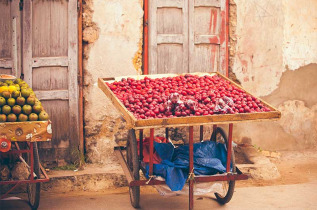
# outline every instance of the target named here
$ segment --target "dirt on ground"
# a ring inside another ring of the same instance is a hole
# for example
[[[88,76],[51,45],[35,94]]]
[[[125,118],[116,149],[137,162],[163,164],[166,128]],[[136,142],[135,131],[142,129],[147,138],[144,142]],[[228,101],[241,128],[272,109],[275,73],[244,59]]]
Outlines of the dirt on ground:
[[[263,186],[282,185],[297,184],[311,182],[317,180],[317,155],[316,151],[279,151],[279,157],[268,157],[272,163],[276,165],[280,173],[280,178],[273,180],[260,180],[250,179],[243,181],[237,181],[236,184],[237,187]]]

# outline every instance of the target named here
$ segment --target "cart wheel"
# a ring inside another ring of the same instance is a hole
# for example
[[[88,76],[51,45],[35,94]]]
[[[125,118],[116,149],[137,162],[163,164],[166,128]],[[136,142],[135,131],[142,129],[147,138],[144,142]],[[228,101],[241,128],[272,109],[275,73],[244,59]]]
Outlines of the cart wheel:
[[[139,180],[140,179],[139,172],[139,160],[138,155],[137,142],[136,138],[135,131],[134,129],[130,129],[129,131],[126,149],[127,158],[127,162],[128,166],[132,172],[133,176],[135,180]],[[129,187],[130,198],[131,204],[134,208],[139,208],[140,192],[140,186],[132,186],[134,187]]]
[[[32,210],[36,210],[38,208],[40,200],[40,183],[29,183],[31,184],[27,184],[27,192],[28,194],[29,204]],[[40,178],[39,154],[38,153],[37,143],[35,141],[33,144],[34,168],[34,173],[35,173],[37,177],[33,178],[36,179]],[[31,155],[29,154],[27,159],[29,167],[30,165],[31,167]]]
[[[234,191],[235,184],[235,180],[231,181],[225,182],[223,182],[224,193],[223,194],[215,193],[217,200],[220,204],[224,204],[228,203],[231,199],[233,195]],[[214,141],[228,145],[228,141],[227,136],[225,132],[222,128],[218,127],[217,127],[212,134],[211,139],[209,140]],[[232,173],[235,173],[236,171],[235,160],[234,154],[234,150],[232,149],[231,161],[232,165]]]

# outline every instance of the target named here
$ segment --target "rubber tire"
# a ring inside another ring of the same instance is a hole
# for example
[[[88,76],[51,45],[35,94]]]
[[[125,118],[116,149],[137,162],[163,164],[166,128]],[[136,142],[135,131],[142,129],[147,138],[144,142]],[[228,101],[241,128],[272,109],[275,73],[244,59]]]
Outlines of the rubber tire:
[[[40,194],[41,184],[39,183],[34,183],[32,184],[27,184],[27,190],[29,202],[29,204],[32,210],[37,210],[40,202]],[[34,165],[34,172],[37,176],[37,178],[40,178],[40,166],[38,150],[36,141],[35,143],[34,141],[33,146]],[[28,163],[30,166],[30,156],[28,159]]]
[[[215,194],[216,197],[218,202],[219,203],[223,205],[227,203],[232,199],[234,191],[235,185],[235,180],[231,181],[229,181],[229,185],[228,190],[225,196],[221,196],[220,194],[216,193]],[[228,140],[227,136],[225,132],[222,128],[218,127],[213,131],[210,141],[216,141],[216,138],[218,133],[221,135],[225,142],[226,146],[227,149],[228,145]],[[231,164],[232,162],[232,173],[236,173],[236,169],[234,151],[232,146]]]
[[[139,164],[139,160],[138,153],[136,136],[135,131],[134,129],[130,129],[128,134],[127,147],[126,145],[127,162],[128,166],[132,172],[135,181],[140,179],[139,170],[140,169]],[[139,208],[140,194],[140,186],[135,186],[133,187],[129,187],[130,200],[131,204],[134,208]]]

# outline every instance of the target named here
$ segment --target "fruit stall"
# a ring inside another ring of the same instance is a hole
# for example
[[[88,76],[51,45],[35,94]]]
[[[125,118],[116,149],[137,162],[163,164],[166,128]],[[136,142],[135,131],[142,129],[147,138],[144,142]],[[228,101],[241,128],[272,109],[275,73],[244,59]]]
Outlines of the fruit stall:
[[[52,134],[51,123],[48,115],[43,108],[41,102],[37,99],[35,94],[25,81],[18,79],[11,75],[0,75],[0,179],[1,193],[0,200],[8,198],[11,192],[22,184],[26,184],[26,189],[28,196],[29,204],[32,209],[38,209],[40,198],[40,186],[42,182],[48,182],[49,178],[40,163],[37,142],[48,141],[52,140]]]
[[[232,143],[233,123],[252,121],[273,120],[280,118],[280,112],[269,104],[249,93],[240,86],[226,77],[216,72],[210,73],[170,74],[140,75],[110,78],[99,78],[98,83],[99,87],[123,116],[129,129],[126,147],[118,146],[114,148],[115,153],[118,158],[129,183],[130,200],[133,207],[139,207],[140,191],[140,186],[147,185],[167,185],[172,189],[178,190],[182,189],[185,183],[189,188],[189,209],[193,209],[194,186],[200,183],[217,182],[221,181],[224,188],[223,192],[215,194],[218,202],[222,204],[229,202],[233,195],[236,180],[244,180],[249,178],[236,167]],[[189,134],[188,144],[177,147],[178,145],[170,147],[168,128],[188,127]],[[222,154],[222,158],[214,156],[207,160],[218,161],[215,167],[199,161],[208,154],[208,150],[201,150],[203,154],[198,154],[198,150],[203,147],[213,148],[216,154]],[[155,138],[154,131],[157,128],[166,128],[164,144]],[[213,125],[213,131],[209,140],[203,140],[204,125]],[[199,126],[200,132],[199,141],[194,142],[194,126]],[[229,124],[228,134],[218,125]],[[144,138],[144,129],[150,129],[149,138]],[[182,157],[186,159],[181,161],[175,157],[182,151]],[[182,182],[181,184],[175,175],[170,170],[177,173]],[[143,172],[145,179],[140,180],[140,170]],[[144,147],[148,147],[148,155],[145,151]],[[181,187],[173,186],[179,182]],[[171,158],[169,153],[174,153]],[[166,178],[161,180],[160,176]],[[136,135],[137,130],[139,135]]]

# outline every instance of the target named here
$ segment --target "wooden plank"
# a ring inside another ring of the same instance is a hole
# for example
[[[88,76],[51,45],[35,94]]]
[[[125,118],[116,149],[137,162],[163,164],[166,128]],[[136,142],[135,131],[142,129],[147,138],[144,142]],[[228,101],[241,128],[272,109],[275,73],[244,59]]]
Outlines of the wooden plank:
[[[12,28],[13,39],[12,40],[12,53],[14,57],[15,71],[17,78],[20,78],[22,71],[22,44],[22,40],[21,13],[19,9],[19,5],[20,1],[18,0],[13,0],[11,3],[11,17],[13,21]]]
[[[34,0],[30,0],[32,1],[32,23],[34,27],[32,27],[32,53],[34,57],[44,57],[49,56],[51,55],[50,48],[50,43],[52,42],[51,38],[51,1]]]
[[[157,44],[169,43],[182,44],[183,44],[183,35],[167,34],[161,34],[157,35]]]
[[[12,68],[12,59],[10,58],[8,59],[0,59],[0,68]]]
[[[171,7],[178,8],[182,8],[183,6],[183,2],[187,0],[158,0],[157,3],[157,7],[160,8],[164,7],[165,8]]]
[[[227,53],[228,47],[226,42],[227,36],[227,31],[226,24],[230,24],[226,22],[226,1],[228,0],[221,0],[221,14],[220,33],[219,31],[220,39],[220,56],[219,69],[218,71],[222,74],[226,75],[228,67],[228,62],[229,56],[228,58]]]
[[[183,13],[183,9],[181,8],[157,8],[157,13],[156,17],[157,21],[157,26],[156,31],[157,29],[157,34],[183,34],[183,30],[184,24],[183,18],[187,18],[187,15]]]
[[[221,0],[195,0],[194,2],[194,6],[197,7],[220,7]]]
[[[162,44],[158,45],[157,50],[157,68],[159,73],[181,73],[185,71],[182,67],[184,63],[183,53],[184,49],[183,45],[179,44],[174,44],[170,43],[168,44]]]
[[[64,56],[62,57],[34,57],[32,60],[32,67],[37,67],[54,66],[68,66],[68,57]]]
[[[232,123],[250,121],[259,121],[272,119],[276,119],[280,118],[281,114],[277,109],[260,99],[258,99],[272,110],[269,112],[246,113],[232,114],[225,114],[213,115],[201,116],[183,117],[179,117],[156,119],[152,119],[136,120],[132,113],[129,112],[119,100],[106,85],[105,81],[109,82],[114,81],[113,78],[105,79],[99,78],[98,83],[99,86],[103,91],[110,99],[116,108],[122,113],[124,117],[130,124],[133,128],[138,129],[157,127],[164,127],[187,126],[202,125],[213,124],[217,124]],[[226,77],[218,73],[217,75],[230,82],[234,85],[246,91],[241,87]],[[201,76],[206,75],[215,75],[215,73],[202,73],[192,73],[193,75],[197,75]],[[159,75],[159,77],[165,77],[170,76],[175,74],[166,74],[162,75]],[[158,75],[145,75],[151,78],[157,78]],[[123,76],[119,78],[115,78],[115,80],[119,79],[124,78]],[[253,95],[248,92],[245,92],[251,95]],[[136,77],[140,78],[141,75]]]
[[[68,68],[66,67],[40,67],[38,68],[34,68],[32,74],[33,86],[33,90],[63,90],[68,89]]]
[[[68,21],[67,15],[68,17],[68,0],[61,0],[57,1],[50,1],[50,11],[51,15],[50,20],[46,20],[51,22],[50,23],[50,44],[49,42],[50,50],[50,56],[67,56],[68,50],[68,29],[67,31],[68,24],[67,19]],[[71,33],[75,34],[75,30]]]
[[[32,0],[26,0],[24,1],[23,20],[22,26],[23,28],[23,69],[25,83],[26,81],[31,88],[32,86]]]
[[[67,90],[51,90],[47,91],[34,91],[34,92],[39,100],[68,100],[69,98],[69,91]],[[54,114],[55,116],[55,113]]]
[[[11,38],[11,17],[10,13],[11,7],[11,2],[9,1],[0,1],[0,59],[3,58],[11,58],[12,45],[10,44],[12,43]]]
[[[68,73],[69,107],[69,119],[71,124],[72,130],[70,133],[70,147],[74,148],[79,149],[79,108],[78,104],[79,100],[78,77],[78,44],[77,23],[77,0],[69,0],[68,3],[68,60],[69,65],[68,69]]]
[[[195,35],[195,39],[194,44],[220,44],[220,37],[217,35]]]
[[[152,0],[154,1],[149,1],[149,45],[149,74],[157,74],[157,24],[157,0]]]
[[[192,71],[206,72],[211,71],[218,71],[219,61],[219,45],[205,44],[197,44],[199,45],[195,45],[194,56],[194,68]]]
[[[194,1],[190,0],[189,0],[188,7],[188,21],[189,19],[188,26],[188,57],[189,67],[188,71],[190,72],[194,72],[195,66],[194,58],[195,48],[195,13],[194,15],[195,10],[194,5]]]
[[[111,101],[118,110],[123,116],[126,121],[127,121],[128,127],[131,126],[133,127],[136,120],[136,119],[126,108],[122,103],[114,94],[105,83],[105,80],[101,78],[99,78],[98,81],[98,86],[105,94]]]
[[[192,1],[190,0],[184,0],[183,11],[183,38],[184,36],[183,45],[183,72],[189,72],[189,35],[189,13],[189,1]]]

